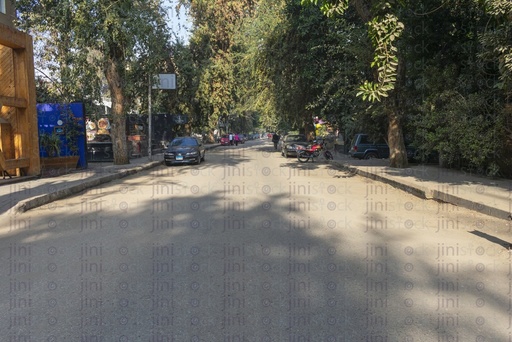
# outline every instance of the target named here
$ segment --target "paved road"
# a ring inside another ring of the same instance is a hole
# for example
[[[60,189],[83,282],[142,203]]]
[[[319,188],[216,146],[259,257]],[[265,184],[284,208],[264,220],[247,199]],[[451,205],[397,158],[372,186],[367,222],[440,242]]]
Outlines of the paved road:
[[[508,229],[507,222],[446,204],[423,200],[381,183],[338,170],[325,163],[300,164],[294,159],[284,159],[267,144],[248,144],[241,147],[221,147],[210,152],[201,166],[159,167],[88,190],[79,195],[16,215],[1,217],[0,278],[0,296],[4,313],[0,329],[12,341],[28,336],[38,341],[503,341],[512,334],[510,255],[495,234]]]

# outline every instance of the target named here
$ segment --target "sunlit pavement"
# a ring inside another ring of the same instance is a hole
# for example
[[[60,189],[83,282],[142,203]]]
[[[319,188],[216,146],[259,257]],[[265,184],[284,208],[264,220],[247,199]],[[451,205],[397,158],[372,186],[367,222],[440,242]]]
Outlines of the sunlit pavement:
[[[78,341],[456,341],[503,341],[510,335],[510,253],[505,244],[510,230],[509,222],[441,202],[421,199],[385,183],[376,181],[319,159],[312,163],[298,163],[296,159],[282,157],[267,142],[235,147],[222,147],[210,152],[202,165],[167,167],[158,165],[83,191],[78,194],[25,211],[1,215],[0,276],[0,296],[5,315],[0,327],[9,340]]]

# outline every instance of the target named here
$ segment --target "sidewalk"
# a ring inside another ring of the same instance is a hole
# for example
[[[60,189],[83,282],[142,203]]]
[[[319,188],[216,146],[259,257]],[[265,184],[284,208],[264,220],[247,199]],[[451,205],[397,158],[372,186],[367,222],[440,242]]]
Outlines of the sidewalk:
[[[36,177],[14,177],[11,179],[0,179],[0,215],[7,214],[13,215],[24,212],[33,208],[42,206],[77,193],[89,188],[93,187],[149,169],[159,166],[163,163],[163,153],[153,153],[151,161],[147,156],[131,159],[130,164],[124,165],[115,165],[111,162],[92,162],[88,163],[88,168],[84,170],[78,170],[61,176],[40,178]],[[217,147],[218,144],[205,145],[207,150]]]
[[[412,164],[409,168],[403,169],[388,168],[389,160],[357,160],[343,154],[335,154],[333,164],[359,175],[389,184],[421,198],[449,203],[501,219],[512,220],[512,180],[502,179],[492,179],[459,171],[441,168],[436,165],[418,165]]]
[[[146,157],[137,158],[130,160],[130,164],[126,165],[114,165],[110,162],[92,163],[88,163],[88,169],[75,171],[71,173],[55,177],[47,177],[43,178],[31,177],[22,177],[22,179],[0,179],[0,215],[8,213],[13,214],[24,212],[33,208],[45,205],[54,201],[77,193],[86,189],[148,169],[158,166],[163,163],[163,158],[162,154],[157,154],[152,156],[152,162]]]
[[[335,159],[331,163],[356,174],[389,184],[419,197],[449,203],[505,220],[510,220],[512,211],[512,180],[499,179],[495,180],[477,176],[458,171],[443,169],[433,165],[413,165],[406,169],[395,169],[387,167],[389,160],[355,160],[344,154],[335,154]],[[128,165],[112,165],[112,163],[89,163],[88,169],[53,178],[26,178],[15,180],[0,180],[0,214],[16,214],[61,199],[89,188],[145,170],[161,165],[164,157],[161,153],[153,155],[151,162],[147,157],[132,159]],[[218,144],[207,145],[207,149],[216,148]]]

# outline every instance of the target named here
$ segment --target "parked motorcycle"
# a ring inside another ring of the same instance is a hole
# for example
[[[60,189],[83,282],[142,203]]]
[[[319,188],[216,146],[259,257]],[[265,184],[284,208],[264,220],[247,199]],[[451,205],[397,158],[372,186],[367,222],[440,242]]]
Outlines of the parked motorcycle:
[[[306,147],[299,145],[295,145],[297,153],[297,157],[298,161],[303,163],[308,161],[311,159],[312,162],[314,162],[314,158],[317,158],[323,150],[323,155],[326,160],[332,160],[333,158],[332,153],[324,148],[324,144],[321,144],[315,141],[313,144]]]

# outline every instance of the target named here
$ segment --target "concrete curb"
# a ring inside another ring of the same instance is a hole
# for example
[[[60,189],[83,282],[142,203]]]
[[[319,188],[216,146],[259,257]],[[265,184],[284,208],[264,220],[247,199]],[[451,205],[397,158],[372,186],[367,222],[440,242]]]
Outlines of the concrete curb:
[[[354,174],[387,184],[420,198],[425,199],[448,203],[500,219],[508,220],[510,213],[506,211],[474,201],[462,198],[442,191],[429,189],[429,188],[397,181],[389,177],[373,172],[366,171],[359,168],[334,161],[329,162],[353,174]],[[163,164],[163,160],[150,162],[137,166],[119,170],[108,174],[104,174],[90,179],[85,180],[79,184],[61,189],[50,193],[37,196],[21,201],[10,209],[14,214],[26,212],[31,209],[45,205],[54,201],[68,197],[81,192],[87,189],[135,174],[139,172],[153,168]],[[207,146],[207,150],[213,149],[221,145]]]
[[[101,175],[94,178],[84,180],[82,183],[55,191],[50,193],[37,196],[20,201],[10,209],[15,214],[22,213],[34,208],[42,206],[52,202],[58,200],[68,197],[81,192],[87,189],[135,174],[139,172],[163,165],[163,159],[158,161],[153,161],[137,166],[119,170],[105,175]],[[221,145],[212,145],[206,147],[206,150],[211,150]]]
[[[356,167],[347,165],[334,161],[333,164],[352,173],[387,184],[411,194],[422,199],[433,200],[440,202],[447,203],[500,219],[509,220],[509,212],[486,205],[482,203],[470,200],[441,191],[437,190],[433,190],[426,187],[419,186],[397,181],[387,177],[360,169]]]
[[[388,184],[394,187],[409,193],[422,199],[432,199],[428,196],[429,190],[421,187],[414,186],[400,182],[394,180],[374,173],[365,171],[355,167],[345,166],[343,167],[350,170],[350,172],[357,174],[364,177]]]
[[[506,220],[510,220],[510,212],[506,211],[478,202],[469,200],[456,196],[443,192],[442,192],[433,189],[432,193],[433,197],[432,198],[440,202],[445,202],[487,215],[497,218]]]
[[[81,192],[89,188],[90,188],[135,174],[139,172],[153,168],[163,164],[163,160],[161,161],[153,161],[143,165],[125,169],[105,175],[102,175],[95,178],[88,179],[81,183],[74,186],[67,187],[50,193],[37,196],[21,201],[14,206],[11,210],[16,214],[25,212],[31,209],[42,206],[57,200],[62,199]]]

